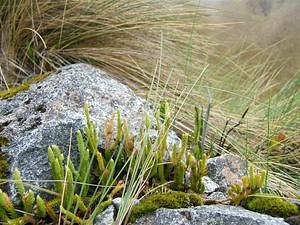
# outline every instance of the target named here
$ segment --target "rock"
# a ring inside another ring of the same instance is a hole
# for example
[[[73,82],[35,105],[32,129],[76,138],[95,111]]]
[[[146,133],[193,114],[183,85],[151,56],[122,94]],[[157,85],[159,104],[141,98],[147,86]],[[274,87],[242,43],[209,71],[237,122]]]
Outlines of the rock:
[[[116,210],[118,211],[120,207],[122,198],[120,197],[113,199],[113,201],[112,202]],[[140,201],[137,199],[135,199],[133,204],[135,205],[139,204]]]
[[[300,225],[300,215],[296,215],[298,216],[294,216],[286,218],[285,220],[288,224],[293,225]]]
[[[58,71],[39,82],[30,86],[29,90],[21,92],[6,100],[0,101],[0,137],[8,138],[10,144],[0,150],[6,153],[8,158],[10,167],[9,169],[10,175],[16,167],[20,170],[22,178],[26,180],[37,181],[32,184],[38,184],[37,180],[47,180],[51,179],[47,153],[48,146],[55,144],[59,146],[66,156],[68,149],[70,134],[72,128],[73,135],[71,158],[76,160],[77,152],[75,134],[77,130],[84,127],[85,123],[85,118],[83,110],[84,103],[88,101],[92,120],[96,122],[101,134],[105,123],[111,116],[114,111],[121,110],[122,118],[126,118],[130,131],[137,135],[139,129],[145,118],[145,111],[152,112],[151,107],[141,98],[137,96],[126,86],[111,78],[104,72],[94,67],[84,64],[75,64],[69,66],[63,67]],[[168,143],[176,143],[180,142],[179,138],[172,132],[168,138]],[[17,193],[13,184],[9,184],[8,190],[11,195]],[[50,184],[38,183],[42,186],[48,188]],[[151,133],[157,134],[156,129]],[[101,136],[99,140],[104,140]]]
[[[228,199],[227,196],[228,198],[227,194],[226,194],[223,192],[214,192],[208,196],[208,199],[216,201],[224,201]]]
[[[290,202],[296,205],[300,208],[300,201],[296,199],[290,199]]]
[[[246,174],[246,170],[245,163],[241,158],[235,155],[230,154],[227,154],[213,158],[208,159],[207,162],[207,168],[208,172],[207,175],[208,176],[215,182],[219,185],[220,185],[220,191],[226,191],[228,186],[229,186],[234,183],[239,183],[241,182],[241,178]]]
[[[110,205],[109,207],[100,214],[97,216],[96,217],[93,224],[96,225],[112,225],[114,222],[115,209],[113,205]]]
[[[207,193],[208,194],[213,192],[219,188],[219,185],[215,183],[212,179],[207,176],[205,176],[203,177],[203,181],[205,188],[205,193]]]
[[[162,208],[152,213],[138,219],[133,225],[164,225],[168,224],[177,225],[239,225],[288,225],[282,218],[275,218],[270,216],[257,213],[249,211],[245,209],[239,207],[224,205],[205,205],[205,206],[183,209],[168,209]]]

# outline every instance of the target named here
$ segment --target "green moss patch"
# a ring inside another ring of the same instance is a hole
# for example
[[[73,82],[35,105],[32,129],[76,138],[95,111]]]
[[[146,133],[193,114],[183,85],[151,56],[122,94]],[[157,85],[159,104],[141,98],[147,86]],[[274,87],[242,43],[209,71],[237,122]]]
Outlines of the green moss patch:
[[[9,140],[7,138],[0,136],[0,147],[1,147],[9,145]]]
[[[5,154],[0,152],[0,179],[5,179],[7,175],[8,167],[8,163],[6,159]],[[0,136],[0,147],[6,146],[9,145],[9,140],[7,138]],[[0,188],[1,186],[1,181],[0,183]]]
[[[28,90],[30,86],[27,84],[22,84],[22,85],[14,87],[9,88],[8,90],[0,91],[0,100],[6,99],[11,97],[22,91]]]
[[[277,197],[269,195],[263,195],[259,196],[253,197],[246,203],[246,208],[252,211],[253,211],[274,216],[286,218],[295,215],[299,213],[299,211],[298,207],[294,204],[284,199]]]
[[[199,206],[203,205],[203,201],[201,197],[199,195],[195,194],[186,193],[182,192],[172,191],[171,192],[161,193],[157,193],[149,196],[143,199],[139,204],[134,207],[133,208],[130,218],[130,222],[133,222],[138,218],[148,213],[154,212],[156,210],[160,208],[171,208],[169,209],[185,208],[195,206]]]
[[[28,90],[30,88],[30,84],[36,83],[46,78],[47,77],[52,73],[49,72],[47,73],[41,74],[34,77],[28,80],[22,84],[18,86],[15,86],[11,87],[7,90],[0,91],[0,100],[3,100],[11,97],[22,91]]]
[[[0,179],[5,179],[7,175],[8,167],[8,161],[7,163],[6,158],[4,154],[0,152]]]

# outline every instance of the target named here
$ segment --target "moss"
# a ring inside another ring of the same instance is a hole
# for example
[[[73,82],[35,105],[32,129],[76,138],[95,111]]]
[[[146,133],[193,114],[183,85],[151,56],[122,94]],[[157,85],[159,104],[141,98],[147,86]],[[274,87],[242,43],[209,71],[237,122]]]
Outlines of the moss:
[[[29,84],[37,83],[38,82],[43,80],[51,74],[53,72],[48,72],[46,73],[40,74],[29,79],[28,79],[26,83]]]
[[[161,193],[157,193],[149,196],[142,200],[139,204],[134,207],[133,208],[130,218],[130,222],[133,222],[138,218],[148,213],[154,212],[156,210],[160,208],[169,208],[171,209],[184,208],[203,205],[203,201],[201,197],[199,195],[195,194],[183,193],[185,192],[170,191],[172,192]]]
[[[0,147],[1,147],[9,145],[9,140],[7,138],[0,136]]]
[[[0,179],[5,179],[7,175],[8,167],[8,163],[4,154],[0,152]],[[1,186],[1,181],[0,183],[0,188]]]
[[[7,175],[8,167],[8,163],[6,159],[5,154],[0,152],[0,179],[5,179]],[[7,138],[0,136],[0,147],[7,146],[9,144],[9,140]],[[1,181],[0,183],[1,184]],[[1,188],[1,185],[0,186]]]
[[[299,213],[299,211],[298,207],[294,204],[284,199],[277,197],[276,197],[269,195],[260,195],[262,196],[258,196],[250,198],[246,204],[246,208],[252,211],[270,215],[272,216],[276,216],[286,218],[295,215]]]
[[[22,84],[18,86],[15,86],[11,87],[7,90],[0,91],[0,100],[3,100],[11,97],[22,91],[28,90],[29,89],[31,84],[36,83],[44,79],[50,75],[52,73],[50,72],[47,73],[41,74],[34,77],[28,80]]]
[[[22,85],[14,87],[12,87],[8,90],[0,91],[0,100],[6,99],[11,97],[22,91],[28,90],[30,86],[28,85],[30,84],[22,84]]]

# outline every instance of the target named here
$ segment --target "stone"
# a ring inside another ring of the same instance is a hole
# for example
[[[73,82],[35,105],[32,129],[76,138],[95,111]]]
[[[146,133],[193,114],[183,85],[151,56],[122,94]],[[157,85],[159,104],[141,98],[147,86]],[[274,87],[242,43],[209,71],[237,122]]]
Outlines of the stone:
[[[112,202],[116,210],[118,211],[120,207],[122,199],[121,197],[117,197],[119,198],[114,198]],[[140,201],[137,199],[135,199],[133,205],[135,205],[139,204]]]
[[[292,203],[296,205],[300,208],[300,200],[294,199],[292,199],[288,200]]]
[[[215,192],[211,193],[207,198],[210,200],[217,201],[224,201],[228,200],[228,197],[226,193],[222,192]]]
[[[110,206],[97,216],[96,217],[93,224],[96,225],[113,225],[114,221],[115,211],[115,209],[113,205],[110,205]]]
[[[33,181],[32,184],[44,187],[49,188],[50,183],[42,183],[38,181],[51,179],[47,153],[48,146],[55,144],[59,147],[66,156],[68,151],[70,139],[71,129],[73,138],[72,143],[71,157],[75,162],[77,156],[76,137],[76,131],[85,127],[84,104],[88,100],[91,118],[97,125],[101,135],[105,124],[112,114],[120,110],[122,118],[126,118],[130,131],[134,134],[138,134],[140,127],[144,122],[145,114],[146,110],[152,116],[153,110],[146,101],[134,94],[132,90],[118,81],[114,80],[101,70],[86,64],[76,64],[63,67],[53,74],[38,83],[30,85],[29,90],[23,91],[8,99],[0,101],[0,137],[4,137],[8,139],[10,144],[6,147],[2,147],[0,151],[6,153],[10,166],[8,179],[17,167],[21,173],[22,179],[29,181]],[[173,131],[167,139],[171,149],[172,143],[180,143],[180,140]],[[16,194],[15,186],[11,182],[7,188],[10,195]],[[151,132],[156,136],[157,132],[154,127]],[[99,140],[104,140],[102,135]]]
[[[219,185],[214,182],[210,177],[206,176],[203,177],[203,181],[205,188],[205,193],[209,194],[210,193],[214,192],[215,191],[219,188]]]
[[[266,215],[261,214],[244,209],[239,207],[224,205],[205,205],[200,207],[181,209],[169,209],[161,208],[154,212],[140,218],[133,225],[164,225],[168,224],[177,225],[243,225],[289,225],[281,218],[276,218]]]
[[[300,215],[295,215],[297,216],[292,216],[285,219],[286,222],[291,225],[300,225]]]
[[[234,183],[241,183],[241,179],[245,174],[246,176],[246,170],[245,161],[244,161],[239,157],[235,155],[231,154],[224,154],[224,155],[213,158],[208,159],[207,162],[207,169],[208,171],[207,176],[209,177],[220,186],[219,191],[226,191],[228,187],[229,186]]]

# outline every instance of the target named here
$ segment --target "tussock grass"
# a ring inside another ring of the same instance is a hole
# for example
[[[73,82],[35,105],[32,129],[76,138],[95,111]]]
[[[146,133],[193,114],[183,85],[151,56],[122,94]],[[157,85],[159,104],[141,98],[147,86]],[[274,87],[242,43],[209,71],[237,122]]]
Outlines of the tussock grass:
[[[109,0],[100,1],[74,0],[70,1],[22,0],[18,1],[4,0],[0,2],[1,34],[1,43],[0,64],[8,82],[13,81],[54,69],[62,65],[78,61],[92,63],[114,74],[124,82],[129,83],[133,86],[148,87],[148,79],[152,73],[152,69],[160,53],[161,40],[166,50],[164,65],[177,64],[179,57],[184,55],[188,49],[188,41],[191,29],[195,29],[198,36],[211,25],[204,25],[203,15],[209,11],[196,7],[188,6],[188,2],[183,4],[160,1],[140,0],[136,1],[126,0],[113,1]],[[199,60],[203,60],[208,53],[209,41],[202,37],[198,42],[197,48],[189,50],[199,55]],[[176,49],[177,53],[172,55]]]

